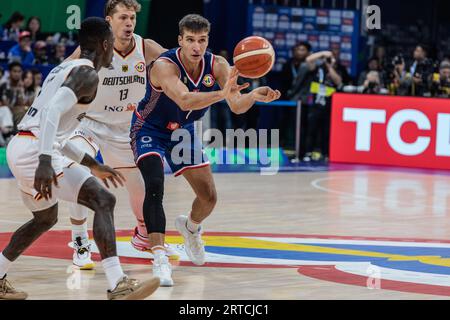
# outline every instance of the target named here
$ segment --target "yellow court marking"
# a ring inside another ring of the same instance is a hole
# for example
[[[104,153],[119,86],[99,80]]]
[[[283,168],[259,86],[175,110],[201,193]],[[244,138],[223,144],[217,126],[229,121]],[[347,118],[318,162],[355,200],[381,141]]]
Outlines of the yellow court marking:
[[[443,258],[439,256],[411,256],[378,252],[358,250],[345,249],[299,244],[293,244],[246,238],[242,237],[210,236],[203,236],[202,238],[208,246],[213,246],[233,248],[242,248],[261,249],[287,251],[291,251],[315,253],[342,255],[379,258],[385,258],[392,261],[418,261],[425,264],[448,267],[450,267],[450,258]],[[166,236],[167,243],[174,244],[182,244],[183,240],[181,236]],[[118,237],[117,241],[129,241],[131,237]]]

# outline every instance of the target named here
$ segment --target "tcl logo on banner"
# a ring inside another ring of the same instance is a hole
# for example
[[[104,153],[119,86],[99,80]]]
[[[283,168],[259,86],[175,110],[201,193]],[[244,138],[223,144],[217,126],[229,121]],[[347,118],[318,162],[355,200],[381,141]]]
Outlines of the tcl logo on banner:
[[[450,100],[408,97],[396,97],[369,95],[335,94],[333,97],[330,144],[330,160],[336,162],[390,165],[424,168],[450,169]]]

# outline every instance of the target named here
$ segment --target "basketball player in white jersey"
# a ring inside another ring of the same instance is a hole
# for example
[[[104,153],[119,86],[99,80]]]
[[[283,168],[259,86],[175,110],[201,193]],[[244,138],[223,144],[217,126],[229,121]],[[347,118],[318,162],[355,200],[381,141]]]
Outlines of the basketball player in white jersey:
[[[19,133],[11,141],[7,149],[8,164],[18,182],[24,204],[32,211],[34,217],[15,232],[6,248],[0,254],[0,299],[27,299],[27,294],[13,288],[6,278],[6,274],[10,266],[37,238],[56,224],[58,212],[58,199],[81,204],[90,208],[95,212],[93,230],[96,243],[99,249],[109,286],[107,294],[109,299],[142,299],[154,292],[159,286],[159,277],[142,283],[128,277],[123,273],[116,250],[115,233],[113,215],[115,197],[109,192],[87,171],[81,168],[75,161],[87,167],[108,186],[107,179],[115,186],[122,183],[121,173],[100,164],[92,157],[79,149],[68,139],[78,123],[77,117],[95,97],[99,79],[97,73],[99,69],[112,63],[114,37],[110,26],[101,18],[88,18],[82,23],[79,35],[81,50],[80,59],[65,62],[51,71],[46,80],[40,93],[19,125]],[[54,182],[55,188],[51,190]]]
[[[120,171],[126,178],[125,186],[128,192],[131,208],[137,219],[137,225],[132,241],[133,248],[143,251],[149,251],[149,247],[146,228],[142,213],[145,194],[145,186],[139,171],[136,167],[130,145],[129,130],[133,112],[145,94],[146,86],[146,66],[156,59],[165,49],[152,40],[142,38],[134,33],[136,22],[136,13],[140,11],[140,4],[135,0],[108,0],[105,6],[105,16],[112,28],[115,38],[112,67],[100,69],[99,76],[100,80],[96,98],[91,104],[80,124],[72,136],[72,140],[81,149],[93,156],[100,150],[104,163]],[[73,264],[86,271],[95,267],[91,259],[86,219],[88,214],[85,207],[74,204],[70,207],[72,227],[72,238],[74,247]],[[69,59],[79,57],[79,50],[76,50]],[[177,257],[175,252],[168,250],[168,255],[173,258]]]

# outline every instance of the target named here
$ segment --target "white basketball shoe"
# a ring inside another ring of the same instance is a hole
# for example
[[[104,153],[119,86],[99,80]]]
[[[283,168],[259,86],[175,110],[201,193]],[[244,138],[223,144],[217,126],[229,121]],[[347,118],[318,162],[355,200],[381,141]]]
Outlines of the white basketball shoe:
[[[184,238],[184,244],[186,253],[192,262],[197,265],[203,265],[205,262],[205,254],[204,243],[201,238],[201,230],[196,231],[198,232],[192,233],[187,227],[187,222],[189,217],[181,215],[176,218],[175,223],[176,228]]]
[[[153,261],[153,275],[154,277],[158,277],[160,280],[160,286],[165,287],[172,287],[174,284],[172,277],[172,267],[167,256],[165,255],[156,255]]]
[[[77,237],[73,244],[74,249],[73,260],[73,264],[81,270],[92,270],[95,268],[95,264],[92,260],[91,255],[91,245],[89,239],[84,239]]]

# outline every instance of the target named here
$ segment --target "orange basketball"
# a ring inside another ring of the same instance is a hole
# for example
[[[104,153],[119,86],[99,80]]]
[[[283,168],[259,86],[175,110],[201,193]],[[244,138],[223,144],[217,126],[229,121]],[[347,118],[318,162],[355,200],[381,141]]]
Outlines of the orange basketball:
[[[234,64],[238,70],[241,76],[253,79],[259,78],[267,74],[273,67],[275,60],[275,53],[273,48],[269,41],[261,37],[255,36],[251,36],[244,39],[237,44],[234,50],[233,58]]]

